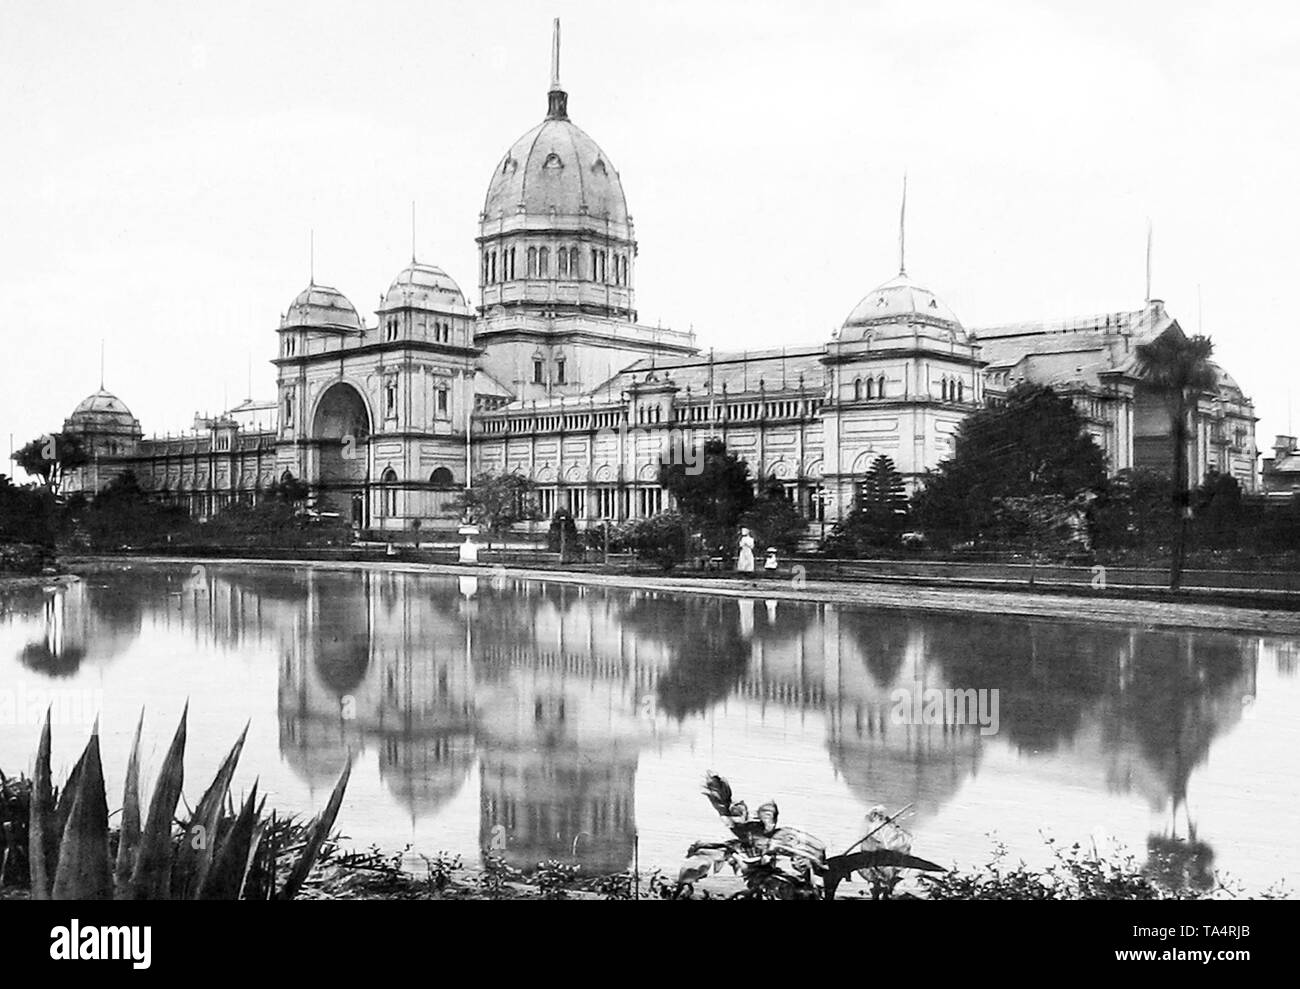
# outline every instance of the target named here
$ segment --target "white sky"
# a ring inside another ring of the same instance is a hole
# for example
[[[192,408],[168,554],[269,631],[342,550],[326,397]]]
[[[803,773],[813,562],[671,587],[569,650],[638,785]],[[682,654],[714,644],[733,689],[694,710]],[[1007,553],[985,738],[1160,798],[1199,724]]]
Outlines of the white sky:
[[[1286,429],[1298,345],[1291,288],[1300,258],[1300,6],[1284,3],[802,2],[508,3],[82,3],[0,0],[0,430],[19,444],[60,422],[98,384],[100,337],[107,338],[107,382],[151,432],[185,428],[196,410],[213,411],[246,397],[250,356],[255,395],[271,398],[277,318],[307,281],[309,230],[315,229],[317,281],[341,288],[372,323],[375,302],[409,257],[411,200],[417,200],[419,258],[444,266],[476,300],[475,224],[491,171],[509,144],[545,114],[551,16],[563,18],[563,78],[573,119],[600,143],[623,177],[640,244],[637,288],[642,321],[695,329],[706,349],[821,343],[866,292],[896,272],[899,180],[908,171],[908,272],[947,301],[967,326],[1137,308],[1143,301],[1146,222],[1154,222],[1154,292],[1194,332],[1200,306],[1219,359],[1256,401],[1261,448]]]

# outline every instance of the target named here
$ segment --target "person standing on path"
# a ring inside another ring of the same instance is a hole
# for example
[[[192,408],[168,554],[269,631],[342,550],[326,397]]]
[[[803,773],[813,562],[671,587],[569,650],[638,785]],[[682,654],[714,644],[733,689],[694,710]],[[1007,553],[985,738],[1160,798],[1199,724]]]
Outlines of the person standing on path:
[[[753,573],[755,569],[754,549],[755,541],[748,528],[742,528],[739,544],[739,553],[736,566],[737,572],[746,573]]]

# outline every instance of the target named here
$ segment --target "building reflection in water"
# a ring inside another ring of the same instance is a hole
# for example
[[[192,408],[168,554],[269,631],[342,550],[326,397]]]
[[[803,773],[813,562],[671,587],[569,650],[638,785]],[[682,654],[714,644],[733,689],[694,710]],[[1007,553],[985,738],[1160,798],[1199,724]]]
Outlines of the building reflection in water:
[[[900,724],[892,717],[898,689],[999,689],[1001,730],[996,740],[1034,759],[1057,753],[1096,768],[1109,791],[1139,794],[1172,824],[1151,840],[1153,851],[1195,835],[1186,802],[1188,780],[1217,737],[1232,729],[1254,693],[1256,665],[1265,658],[1287,677],[1295,673],[1295,643],[1277,638],[1133,630],[983,616],[942,616],[524,581],[506,577],[454,579],[383,571],[269,567],[134,569],[49,592],[16,607],[40,615],[44,632],[17,659],[50,676],[119,654],[148,619],[185,632],[201,645],[231,649],[270,645],[280,657],[278,700],[281,757],[313,790],[330,788],[351,751],[376,749],[382,783],[412,821],[433,816],[455,799],[478,768],[480,847],[500,846],[510,864],[526,868],[548,858],[579,862],[589,875],[627,869],[635,855],[637,762],[649,747],[682,744],[708,717],[739,710],[759,720],[793,715],[823,735],[831,767],[862,805],[914,806],[916,827],[935,816],[979,770],[986,739],[973,724]],[[1213,850],[1185,844],[1202,863]]]

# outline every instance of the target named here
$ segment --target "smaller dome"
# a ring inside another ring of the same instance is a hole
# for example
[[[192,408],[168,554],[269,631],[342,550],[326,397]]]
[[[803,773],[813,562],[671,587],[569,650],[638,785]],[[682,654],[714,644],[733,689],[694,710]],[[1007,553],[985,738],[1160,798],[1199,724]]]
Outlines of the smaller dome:
[[[951,309],[929,290],[912,283],[904,272],[875,289],[862,299],[845,320],[844,328],[862,328],[872,332],[875,328],[893,325],[904,327],[917,323],[927,324],[959,333],[964,332],[959,321]]]
[[[83,400],[74,410],[65,422],[65,431],[84,433],[126,433],[139,435],[140,431],[139,422],[119,398],[102,387]]]
[[[395,277],[383,300],[381,311],[406,307],[441,310],[464,307],[466,303],[463,293],[455,281],[441,269],[435,266],[413,262]]]
[[[293,301],[281,321],[281,328],[302,327],[350,331],[362,331],[362,322],[356,309],[344,295],[335,288],[313,284],[301,292]]]

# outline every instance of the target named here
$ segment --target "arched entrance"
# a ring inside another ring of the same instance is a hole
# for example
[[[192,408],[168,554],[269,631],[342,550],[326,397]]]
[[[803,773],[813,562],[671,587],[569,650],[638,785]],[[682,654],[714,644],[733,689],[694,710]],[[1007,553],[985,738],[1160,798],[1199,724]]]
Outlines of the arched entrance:
[[[339,517],[362,527],[368,525],[365,491],[369,477],[369,442],[371,431],[370,415],[362,395],[351,385],[340,382],[329,387],[318,402],[312,423],[311,440],[316,449],[318,468],[315,484],[318,494],[318,510],[338,513]]]

